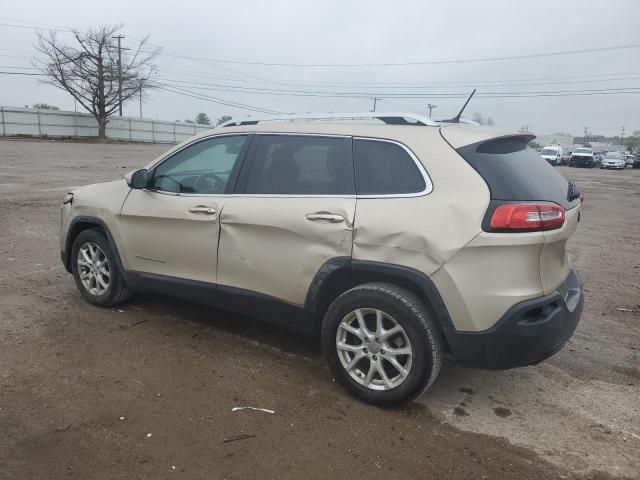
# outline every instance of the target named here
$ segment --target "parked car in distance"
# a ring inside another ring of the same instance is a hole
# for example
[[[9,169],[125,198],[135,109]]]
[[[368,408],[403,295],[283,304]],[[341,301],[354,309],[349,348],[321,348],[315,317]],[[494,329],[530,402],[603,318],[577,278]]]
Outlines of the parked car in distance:
[[[544,147],[540,153],[540,156],[544,159],[550,164],[556,166],[561,165],[562,159],[562,146],[558,145],[550,145],[545,147]]]
[[[572,155],[569,160],[569,167],[579,167],[592,168],[596,165],[596,161],[593,150],[590,148],[584,147],[576,148],[572,153]]]
[[[626,168],[626,162],[622,155],[618,152],[610,152],[606,154],[604,159],[602,160],[600,168],[605,169],[616,169],[621,170]]]
[[[629,166],[633,165],[635,158],[635,157],[633,154],[627,153],[624,156],[625,162],[626,160],[626,165],[630,165]]]
[[[234,120],[190,138],[121,180],[79,187],[65,195],[61,208],[60,246],[62,262],[87,302],[108,308],[126,301],[137,291],[161,292],[252,316],[319,337],[334,379],[357,398],[378,405],[392,405],[416,398],[435,381],[447,351],[462,365],[496,370],[534,364],[556,353],[571,337],[581,316],[583,301],[582,284],[567,255],[567,240],[577,230],[582,204],[581,192],[528,146],[534,135],[454,122],[437,122],[414,114],[373,113],[323,114]]]
[[[640,168],[640,153],[636,155],[632,165],[632,168]]]

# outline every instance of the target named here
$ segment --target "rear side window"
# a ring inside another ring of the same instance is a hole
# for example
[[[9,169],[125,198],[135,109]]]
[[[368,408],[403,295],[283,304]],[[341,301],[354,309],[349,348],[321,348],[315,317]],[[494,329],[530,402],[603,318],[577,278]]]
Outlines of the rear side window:
[[[484,142],[463,147],[457,150],[460,155],[481,175],[486,182],[490,190],[492,200],[501,201],[551,201],[568,208],[575,206],[579,201],[575,192],[570,195],[569,182],[535,151],[526,145],[530,137],[509,137]]]
[[[406,150],[397,144],[384,141],[357,139],[354,140],[356,175],[356,187],[358,195],[408,194],[422,192],[427,188],[422,174],[413,160]]]
[[[299,195],[339,195],[355,193],[354,172],[351,149],[351,139],[345,138],[314,136],[264,135],[258,137],[255,152],[245,180],[246,184],[244,193],[251,194]]]

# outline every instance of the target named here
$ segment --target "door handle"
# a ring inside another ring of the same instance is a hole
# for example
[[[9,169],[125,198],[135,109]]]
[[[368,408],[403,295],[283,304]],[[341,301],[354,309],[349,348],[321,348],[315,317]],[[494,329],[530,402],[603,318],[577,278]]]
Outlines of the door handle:
[[[197,206],[189,208],[189,212],[194,213],[203,213],[207,215],[215,215],[216,213],[216,209],[211,207],[201,206]]]
[[[317,213],[312,213],[305,215],[305,219],[312,221],[325,221],[331,223],[339,223],[344,221],[344,216],[338,214],[334,214],[326,212],[319,212]]]

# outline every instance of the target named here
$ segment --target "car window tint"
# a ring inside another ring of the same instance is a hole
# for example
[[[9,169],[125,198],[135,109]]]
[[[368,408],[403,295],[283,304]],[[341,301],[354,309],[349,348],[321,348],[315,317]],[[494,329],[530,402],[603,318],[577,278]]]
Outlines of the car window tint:
[[[357,139],[355,143],[355,161],[357,194],[363,195],[404,194],[416,193],[424,191],[426,187],[424,178],[414,161],[404,148],[391,142]]]
[[[226,136],[204,140],[187,147],[170,157],[153,170],[152,188],[162,191],[180,193],[223,194],[225,190],[231,172],[247,140],[247,135],[240,136]]]
[[[332,195],[353,194],[355,190],[350,139],[315,136],[261,135],[259,139],[247,178],[246,194],[303,195]]]
[[[523,136],[500,138],[466,146],[458,149],[458,153],[480,174],[489,187],[492,200],[516,201],[551,201],[559,204],[567,208],[571,208],[579,202],[579,197],[570,197],[569,192],[569,182],[553,167],[538,155],[536,151],[527,146],[531,137]]]

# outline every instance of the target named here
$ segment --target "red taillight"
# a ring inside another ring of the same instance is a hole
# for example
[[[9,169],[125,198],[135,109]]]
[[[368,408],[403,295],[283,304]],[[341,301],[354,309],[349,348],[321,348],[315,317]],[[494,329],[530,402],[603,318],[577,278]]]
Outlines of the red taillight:
[[[510,231],[530,231],[549,230],[559,228],[563,225],[565,217],[565,210],[560,206],[554,203],[506,203],[497,206],[491,218],[490,225],[493,230]]]
[[[581,204],[584,203],[584,194],[582,193],[578,194],[580,195],[580,200]]]

